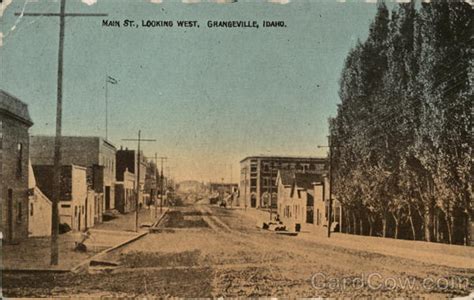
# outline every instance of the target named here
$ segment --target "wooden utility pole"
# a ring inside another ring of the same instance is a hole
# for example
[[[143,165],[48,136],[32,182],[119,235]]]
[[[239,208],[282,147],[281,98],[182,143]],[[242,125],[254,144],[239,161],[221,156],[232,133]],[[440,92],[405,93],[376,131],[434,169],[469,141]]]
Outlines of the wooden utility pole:
[[[157,160],[158,160],[156,151],[155,153],[155,158],[154,156],[155,166],[155,197],[154,201],[155,213],[155,219],[158,215],[158,204],[157,206],[158,198],[158,179],[159,175],[157,171],[158,171]]]
[[[333,183],[333,168],[332,161],[333,163],[332,157],[333,159],[333,151],[331,143],[331,139],[329,137],[329,197],[328,218],[328,238],[330,237],[331,233],[331,228],[333,215],[332,211],[333,203],[332,195]]]
[[[60,200],[61,156],[62,117],[62,101],[63,79],[63,67],[64,47],[65,25],[65,17],[68,16],[75,17],[106,16],[109,14],[104,14],[98,13],[94,14],[80,13],[65,13],[66,4],[66,0],[60,0],[60,13],[29,13],[27,12],[15,13],[15,16],[38,16],[59,17],[59,36],[57,80],[57,93],[56,116],[56,126],[54,150],[53,183],[52,216],[50,263],[52,265],[58,265],[59,261],[59,248],[58,244],[59,226],[59,217],[58,204]]]
[[[273,190],[272,192],[273,183],[272,179],[273,171],[273,165],[271,165],[270,168],[270,183],[269,192],[270,210],[270,221],[272,221],[273,214],[272,203],[272,196]]]
[[[244,171],[244,202],[245,212],[247,209],[247,197],[246,199],[247,193],[247,169],[245,166]]]
[[[329,190],[328,217],[328,229],[327,234],[328,238],[330,238],[331,232],[331,225],[333,216],[332,215],[332,211],[333,201],[332,197],[333,179],[333,149],[334,145],[332,144],[332,140],[330,136],[328,136],[328,146],[322,146],[318,145],[318,148],[329,148]]]
[[[137,168],[136,172],[137,176],[136,183],[136,188],[135,195],[136,193],[136,198],[135,205],[136,203],[135,212],[135,231],[138,232],[138,215],[139,205],[140,183],[140,175],[141,159],[140,146],[141,142],[153,142],[157,140],[153,139],[142,139],[141,136],[141,130],[139,130],[138,133],[138,139],[121,139],[124,141],[136,141],[138,142],[137,151],[137,161],[136,168]]]
[[[105,139],[108,140],[108,79],[106,74],[105,83]]]
[[[224,194],[225,190],[224,183],[224,177],[222,177],[221,180],[222,185],[221,186],[221,203],[223,203],[224,199]]]

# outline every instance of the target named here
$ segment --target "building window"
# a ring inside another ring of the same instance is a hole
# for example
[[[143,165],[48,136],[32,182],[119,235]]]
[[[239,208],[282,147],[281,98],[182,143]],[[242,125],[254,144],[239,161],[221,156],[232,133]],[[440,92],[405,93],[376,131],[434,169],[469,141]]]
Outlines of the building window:
[[[75,210],[74,215],[76,217],[77,217],[78,209],[78,207],[77,206],[73,207],[75,208],[74,212]]]
[[[32,203],[30,203],[30,216],[33,216],[34,214],[34,204]]]
[[[17,177],[21,177],[22,175],[22,169],[23,151],[23,145],[20,143],[18,143],[17,146]]]
[[[257,161],[252,161],[250,167],[250,172],[253,173],[257,172]]]

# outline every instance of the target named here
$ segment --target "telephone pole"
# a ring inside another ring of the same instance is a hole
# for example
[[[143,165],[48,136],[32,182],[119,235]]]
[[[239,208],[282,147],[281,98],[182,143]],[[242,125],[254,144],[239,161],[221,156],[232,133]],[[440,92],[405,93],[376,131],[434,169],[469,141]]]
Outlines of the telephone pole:
[[[137,155],[136,172],[137,176],[136,185],[136,190],[135,192],[136,196],[135,205],[136,203],[135,212],[135,231],[138,232],[138,215],[139,205],[140,183],[140,175],[141,159],[140,146],[141,142],[153,142],[157,140],[153,139],[142,139],[141,136],[141,130],[139,130],[138,133],[138,138],[136,139],[122,139],[122,141],[136,141],[138,142],[137,151]]]
[[[271,165],[270,168],[270,185],[269,190],[270,210],[270,221],[272,221],[273,212],[272,207],[272,196],[273,190],[272,192],[273,183],[272,179],[273,171],[273,165]]]
[[[332,211],[333,201],[332,197],[333,179],[333,148],[336,147],[332,144],[332,140],[330,136],[328,136],[329,145],[328,146],[324,146],[318,145],[318,148],[329,148],[329,194],[328,215],[328,230],[327,234],[328,238],[330,238],[331,232],[331,226],[333,215]]]
[[[247,167],[245,167],[244,170],[244,202],[245,212],[247,209],[247,197],[246,199],[247,193]]]
[[[157,159],[157,154],[155,151],[155,158],[154,156],[155,166],[155,197],[154,201],[155,211],[155,219],[158,215],[158,208],[157,204],[158,200],[158,179],[159,175],[157,171],[158,171],[158,167],[157,163],[158,157]]]
[[[75,17],[108,16],[108,14],[96,13],[97,14],[77,13],[66,13],[66,0],[60,0],[60,13],[29,13],[27,12],[15,13],[15,16],[24,16],[59,17],[59,36],[57,80],[57,93],[56,116],[56,127],[55,134],[54,155],[53,178],[52,220],[51,236],[50,265],[58,265],[59,261],[59,248],[58,244],[59,226],[59,217],[58,204],[60,200],[61,170],[61,151],[62,121],[62,101],[63,79],[64,42],[65,34],[65,16]]]
[[[224,177],[222,177],[221,180],[222,183],[221,188],[221,203],[223,203],[224,199],[224,193],[225,189],[224,184]]]

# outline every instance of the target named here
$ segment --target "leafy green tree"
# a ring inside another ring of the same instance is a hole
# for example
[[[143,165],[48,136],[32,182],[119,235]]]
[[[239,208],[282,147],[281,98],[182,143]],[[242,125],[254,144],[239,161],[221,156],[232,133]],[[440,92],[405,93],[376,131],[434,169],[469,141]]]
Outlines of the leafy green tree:
[[[472,146],[470,140],[472,132],[473,61],[472,42],[472,7],[461,1],[433,1],[426,3],[417,11],[413,2],[398,5],[392,12],[391,17],[384,3],[380,2],[366,41],[360,42],[349,53],[341,74],[339,95],[341,100],[337,115],[330,123],[331,140],[337,145],[332,148],[334,161],[333,184],[335,194],[346,210],[347,224],[351,224],[350,232],[364,234],[364,224],[369,224],[369,235],[377,234],[380,223],[382,236],[388,236],[390,232],[399,239],[402,225],[410,226],[411,238],[454,243],[470,243],[469,228],[472,221]]]

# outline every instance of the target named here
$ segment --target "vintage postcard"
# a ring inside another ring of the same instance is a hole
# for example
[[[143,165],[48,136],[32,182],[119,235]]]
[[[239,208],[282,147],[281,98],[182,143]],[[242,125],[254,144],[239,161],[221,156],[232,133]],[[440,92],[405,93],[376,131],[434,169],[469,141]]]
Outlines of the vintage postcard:
[[[474,88],[473,1],[400,0],[0,0],[0,166],[1,296],[8,298],[285,298],[437,298],[474,299],[472,104]]]

